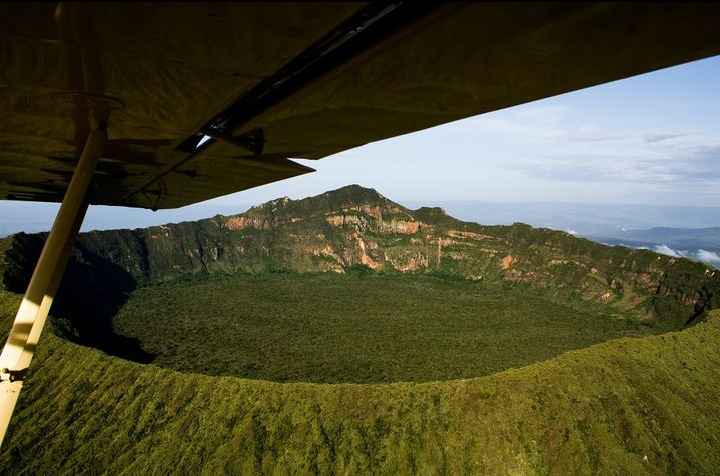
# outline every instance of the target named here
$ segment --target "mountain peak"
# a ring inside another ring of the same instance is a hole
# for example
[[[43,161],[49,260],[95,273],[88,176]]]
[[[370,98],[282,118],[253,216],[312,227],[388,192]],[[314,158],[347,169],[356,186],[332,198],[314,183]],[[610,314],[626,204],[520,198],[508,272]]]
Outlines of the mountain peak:
[[[356,184],[352,184],[317,195],[298,200],[293,200],[286,197],[269,201],[251,208],[245,213],[255,216],[265,215],[304,218],[317,214],[323,215],[329,213],[341,212],[345,209],[355,207],[373,207],[390,208],[403,211],[409,214],[409,210],[383,196],[375,190]]]
[[[379,207],[383,209],[390,208],[398,210],[407,211],[404,207],[388,199],[373,189],[364,187],[356,184],[352,184],[318,195],[294,202],[294,205],[299,209],[305,212],[337,212],[347,208],[358,207]]]
[[[389,200],[374,189],[361,186],[357,184],[351,184],[324,193],[310,198],[330,197],[351,202],[364,203],[381,201],[385,202]]]

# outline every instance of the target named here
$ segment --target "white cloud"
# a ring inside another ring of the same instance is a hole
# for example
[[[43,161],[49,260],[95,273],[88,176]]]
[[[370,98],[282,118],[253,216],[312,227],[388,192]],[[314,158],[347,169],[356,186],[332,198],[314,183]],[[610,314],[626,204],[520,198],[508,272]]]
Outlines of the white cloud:
[[[651,143],[655,143],[675,139],[687,135],[683,133],[647,133],[644,137],[646,142]]]
[[[628,137],[624,134],[618,133],[607,129],[589,125],[583,125],[583,126],[572,128],[567,130],[567,140],[574,142],[601,142],[622,140]]]
[[[664,244],[660,245],[655,245],[653,251],[665,255],[677,258],[689,258],[706,263],[716,265],[720,262],[720,255],[716,252],[700,249],[691,253],[687,250],[676,250]],[[645,247],[640,247],[637,249],[642,249]]]
[[[660,192],[686,190],[688,186],[720,188],[720,138],[699,133],[653,133],[640,130],[620,132],[611,127],[603,128],[569,122],[564,125],[545,125],[533,123],[518,123],[508,126],[507,132],[514,134],[524,134],[523,139],[530,138],[535,145],[531,153],[526,153],[505,163],[507,168],[517,170],[531,177],[554,181],[593,182],[607,182],[651,185]],[[499,128],[501,122],[494,125]]]
[[[679,258],[683,257],[677,251],[671,248],[666,245],[662,244],[663,245],[656,245],[654,251],[660,254],[661,254],[673,257]]]
[[[707,262],[716,263],[720,263],[720,256],[718,253],[702,249],[699,249],[697,253],[697,257],[700,261]]]

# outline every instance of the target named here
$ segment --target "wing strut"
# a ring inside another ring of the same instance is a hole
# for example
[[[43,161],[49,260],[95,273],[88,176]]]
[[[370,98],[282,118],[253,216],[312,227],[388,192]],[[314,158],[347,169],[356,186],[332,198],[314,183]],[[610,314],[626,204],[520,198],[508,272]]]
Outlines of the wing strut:
[[[35,268],[29,285],[21,303],[8,338],[0,356],[0,446],[6,433],[26,373],[69,258],[73,242],[81,226],[87,207],[87,194],[98,159],[101,155],[107,138],[106,127],[102,126],[90,132],[58,213]]]

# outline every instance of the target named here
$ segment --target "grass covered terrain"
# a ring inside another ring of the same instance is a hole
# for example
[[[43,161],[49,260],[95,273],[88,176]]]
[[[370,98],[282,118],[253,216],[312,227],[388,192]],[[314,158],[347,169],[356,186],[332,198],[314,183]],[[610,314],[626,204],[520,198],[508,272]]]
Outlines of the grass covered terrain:
[[[720,314],[714,312],[708,321],[684,331],[649,337],[619,339],[564,354],[544,362],[479,378],[443,382],[378,385],[282,383],[184,373],[123,360],[67,342],[48,331],[41,342],[7,439],[0,453],[0,472],[11,474],[288,474],[372,473],[379,474],[674,474],[716,475],[720,462]],[[6,331],[20,297],[0,293],[0,322]]]
[[[651,253],[599,246],[564,233],[521,225],[490,227],[456,221],[438,209],[407,210],[368,189],[347,187],[311,199],[274,201],[240,215],[140,230],[88,233],[79,240],[54,310],[57,314],[41,340],[0,457],[0,474],[647,474],[718,474],[720,461],[720,315],[718,308],[720,276],[704,266]],[[0,239],[0,269],[6,289],[24,290],[43,236],[15,235],[11,246]],[[0,289],[0,329],[7,330],[21,297]],[[349,275],[295,273],[330,271],[348,271]],[[653,335],[698,323],[682,332]]]
[[[274,274],[216,277],[137,289],[114,320],[115,333],[139,339],[142,349],[155,356],[154,365],[213,375],[231,375],[280,381],[372,383],[404,381],[427,381],[477,377],[547,359],[568,350],[580,348],[613,338],[652,332],[632,319],[608,314],[608,306],[583,302],[560,304],[552,302],[536,290],[439,277],[356,273],[350,275],[322,274]]]

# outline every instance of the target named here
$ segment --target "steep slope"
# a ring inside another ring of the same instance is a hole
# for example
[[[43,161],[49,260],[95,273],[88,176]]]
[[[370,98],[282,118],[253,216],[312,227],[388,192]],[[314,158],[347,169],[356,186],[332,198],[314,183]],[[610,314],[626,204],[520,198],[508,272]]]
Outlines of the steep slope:
[[[0,470],[5,474],[166,474],[173,471],[184,474],[280,474],[292,468],[298,473],[329,474],[409,474],[418,472],[456,474],[715,474],[720,466],[720,418],[720,315],[713,314],[707,321],[682,332],[638,339],[621,339],[573,352],[529,367],[475,379],[423,384],[359,385],[282,384],[233,378],[185,374],[120,360],[49,335],[40,348],[5,445],[0,452]],[[18,297],[1,292],[2,328],[7,329]]]
[[[81,234],[62,293],[69,296],[98,294],[113,308],[122,304],[125,295],[136,286],[172,280],[188,274],[278,271],[315,272],[343,272],[358,266],[381,272],[427,272],[459,275],[472,280],[525,282],[561,295],[575,295],[641,314],[667,329],[676,329],[701,317],[706,310],[717,307],[720,299],[720,272],[703,265],[646,251],[604,246],[558,231],[533,228],[527,225],[487,226],[456,220],[435,207],[410,210],[369,189],[354,185],[301,200],[280,199],[255,207],[242,214],[133,230],[98,231]],[[18,292],[24,290],[45,235],[18,234],[9,239],[4,280],[8,289]]]

